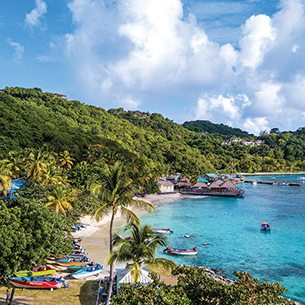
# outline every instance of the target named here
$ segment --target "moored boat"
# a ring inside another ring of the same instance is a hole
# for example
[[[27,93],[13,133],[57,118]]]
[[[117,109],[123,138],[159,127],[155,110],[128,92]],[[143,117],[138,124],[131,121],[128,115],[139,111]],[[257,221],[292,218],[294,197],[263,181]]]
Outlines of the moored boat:
[[[29,277],[12,277],[10,278],[11,282],[15,287],[20,288],[30,288],[51,289],[55,289],[64,287],[66,288],[70,287],[68,285],[62,277],[61,278],[51,277],[45,277],[37,276],[39,277],[33,276]]]
[[[56,269],[52,268],[48,266],[41,266],[39,267],[34,267],[34,269],[32,271],[22,270],[15,272],[15,276],[17,277],[21,277],[25,276],[25,277],[29,275],[34,276],[39,276],[48,275],[56,272]]]
[[[93,266],[86,268],[80,270],[75,272],[76,273],[72,274],[72,277],[76,279],[83,279],[90,276],[96,275],[102,272],[103,270],[103,266],[99,265],[95,266]]]
[[[199,251],[196,250],[196,246],[194,249],[193,247],[193,250],[184,249],[172,248],[167,248],[162,251],[166,252],[167,254],[176,255],[196,255]]]
[[[266,231],[270,231],[271,229],[270,223],[269,225],[267,222],[262,222],[260,226],[261,230]]]
[[[151,228],[152,231],[159,234],[170,234],[174,232],[172,231],[171,230],[167,228],[168,229],[160,228]]]

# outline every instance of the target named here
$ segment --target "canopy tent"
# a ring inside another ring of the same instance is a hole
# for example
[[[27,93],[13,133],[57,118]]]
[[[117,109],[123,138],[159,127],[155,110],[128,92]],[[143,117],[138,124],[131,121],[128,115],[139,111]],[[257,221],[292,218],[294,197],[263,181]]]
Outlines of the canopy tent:
[[[131,283],[133,284],[134,283],[134,279],[132,273],[131,275],[131,270],[123,269],[118,269],[116,272],[116,281],[117,285],[116,286],[118,291],[120,283],[121,284]],[[148,270],[144,269],[142,269],[140,274],[138,278],[138,282],[145,284],[152,283],[153,281],[149,275],[149,274]]]

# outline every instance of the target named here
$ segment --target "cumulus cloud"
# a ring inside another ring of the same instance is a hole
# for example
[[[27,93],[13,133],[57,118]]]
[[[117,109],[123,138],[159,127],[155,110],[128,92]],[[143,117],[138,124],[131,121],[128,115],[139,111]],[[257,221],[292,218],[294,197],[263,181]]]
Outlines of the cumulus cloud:
[[[98,100],[101,105],[110,107],[123,106],[135,109],[141,106],[145,111],[154,102],[159,104],[153,108],[169,117],[172,109],[181,109],[181,116],[174,118],[179,121],[187,103],[193,118],[225,123],[230,122],[236,127],[242,127],[251,132],[257,133],[261,130],[274,127],[290,129],[297,128],[302,123],[289,120],[288,114],[301,120],[300,111],[305,112],[305,103],[303,102],[305,77],[305,52],[302,47],[305,43],[305,27],[304,0],[281,0],[278,12],[271,16],[261,14],[252,16],[241,25],[241,34],[237,48],[228,43],[221,45],[210,40],[202,24],[198,24],[193,14],[184,15],[182,0],[119,0],[115,2],[91,0],[73,0],[68,4],[76,30],[65,35],[65,55],[79,83],[85,92],[86,97]]]
[[[40,25],[40,20],[39,20],[43,15],[47,13],[47,5],[44,1],[40,0],[35,0],[36,7],[29,13],[27,14],[26,12],[25,25],[31,27]]]
[[[6,41],[10,46],[14,48],[14,58],[16,61],[20,61],[22,59],[24,51],[24,45],[23,47],[20,43],[16,42],[13,42],[11,38],[7,39],[6,40]]]

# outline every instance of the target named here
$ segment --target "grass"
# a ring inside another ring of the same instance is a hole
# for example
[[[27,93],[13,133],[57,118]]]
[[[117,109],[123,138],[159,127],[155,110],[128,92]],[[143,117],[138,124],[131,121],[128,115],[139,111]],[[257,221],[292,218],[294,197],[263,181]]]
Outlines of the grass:
[[[62,288],[51,291],[47,289],[23,289],[16,288],[15,291],[13,303],[17,302],[20,303],[30,305],[52,305],[56,304],[65,305],[95,305],[97,297],[98,281],[73,280],[69,280],[69,289]],[[5,300],[7,287],[0,287],[0,301]]]

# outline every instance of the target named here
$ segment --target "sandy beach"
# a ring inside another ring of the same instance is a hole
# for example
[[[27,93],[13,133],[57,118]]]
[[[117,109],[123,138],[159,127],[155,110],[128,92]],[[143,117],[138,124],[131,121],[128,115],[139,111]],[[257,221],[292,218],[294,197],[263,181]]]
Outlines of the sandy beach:
[[[82,237],[82,245],[86,250],[89,256],[90,260],[100,264],[104,266],[104,271],[98,278],[103,278],[109,275],[109,268],[106,263],[106,258],[109,253],[109,229],[110,215],[107,215],[102,219],[98,222],[90,216],[85,216],[80,218],[81,223],[85,224],[85,228],[77,232],[72,233],[74,237]],[[144,200],[152,204],[157,208],[158,204],[171,201],[178,200],[183,198],[188,197],[179,193],[170,194],[158,195],[154,194],[152,195],[148,195],[143,198],[138,199]],[[124,219],[120,215],[116,215],[115,219],[114,230],[115,232],[120,226],[124,226],[126,223]],[[147,212],[146,211],[137,209],[139,210],[134,210],[137,216]],[[120,265],[116,264],[114,269],[120,269],[125,267],[125,263]]]

